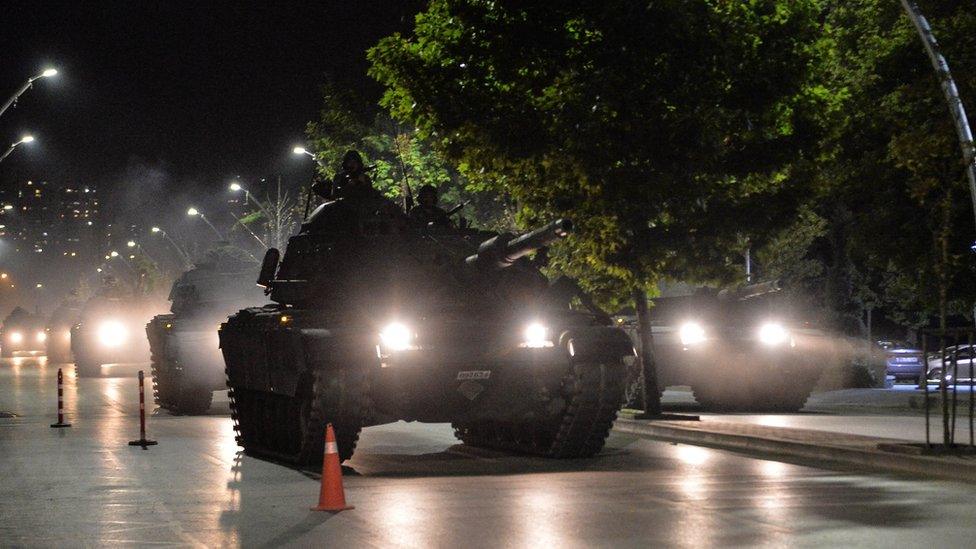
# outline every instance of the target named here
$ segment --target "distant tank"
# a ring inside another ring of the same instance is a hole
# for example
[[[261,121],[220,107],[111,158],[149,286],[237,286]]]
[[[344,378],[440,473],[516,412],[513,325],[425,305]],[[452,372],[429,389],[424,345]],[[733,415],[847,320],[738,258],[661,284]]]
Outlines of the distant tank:
[[[127,291],[110,281],[83,305],[78,323],[71,329],[71,350],[75,360],[76,371],[79,377],[98,376],[103,364],[149,362],[149,344],[143,335],[145,323],[161,308],[152,301],[136,292]]]
[[[158,405],[178,414],[198,414],[206,412],[211,404],[214,390],[226,388],[224,365],[219,346],[217,328],[228,315],[244,307],[258,305],[266,301],[262,289],[255,285],[258,262],[242,255],[235,248],[221,248],[210,253],[205,260],[176,280],[169,295],[171,314],[156,315],[145,327],[151,349],[154,396]]]
[[[46,352],[49,363],[67,363],[72,361],[71,344],[71,328],[79,321],[81,310],[81,303],[73,292],[68,298],[61,302],[48,319],[46,326]]]
[[[692,295],[655,298],[650,312],[653,340],[653,351],[659,387],[682,385],[690,386],[698,403],[710,410],[738,412],[795,412],[802,408],[831,358],[831,340],[824,330],[789,309],[777,295],[781,288],[777,280],[718,291],[703,289]],[[633,329],[634,340],[638,342],[632,317],[622,316],[617,320]]]
[[[17,352],[31,351],[29,352],[44,351],[46,338],[43,321],[39,316],[32,314],[20,307],[16,307],[4,320],[0,333],[0,354],[4,357],[12,357]]]
[[[411,228],[402,212],[376,201],[365,205],[346,199],[322,204],[291,240],[279,267],[277,250],[268,250],[259,278],[277,304],[243,310],[229,318],[220,331],[238,441],[249,454],[302,464],[321,462],[325,423],[334,423],[341,459],[352,456],[361,428],[399,420],[452,423],[456,434],[465,444],[504,449],[550,457],[587,457],[600,452],[623,399],[627,374],[624,362],[635,354],[628,336],[600,312],[573,309],[575,284],[550,283],[526,255],[570,234],[572,223],[563,219],[521,236],[455,229]]]

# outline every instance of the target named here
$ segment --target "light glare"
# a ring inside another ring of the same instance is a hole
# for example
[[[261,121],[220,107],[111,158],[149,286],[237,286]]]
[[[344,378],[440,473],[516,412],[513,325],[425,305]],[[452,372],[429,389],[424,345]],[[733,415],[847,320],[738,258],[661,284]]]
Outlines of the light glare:
[[[696,322],[686,322],[679,328],[679,335],[682,345],[693,345],[701,343],[706,340],[705,331],[703,327]]]
[[[783,343],[789,338],[789,333],[783,325],[775,322],[767,322],[760,327],[758,335],[759,338],[762,343],[768,345],[778,345]]]
[[[109,320],[101,323],[98,328],[97,335],[99,342],[106,347],[119,347],[124,343],[128,336],[128,331],[122,323],[116,320]]]
[[[384,346],[390,350],[397,351],[405,350],[410,348],[413,340],[413,334],[407,326],[398,322],[392,322],[383,328],[379,335]]]

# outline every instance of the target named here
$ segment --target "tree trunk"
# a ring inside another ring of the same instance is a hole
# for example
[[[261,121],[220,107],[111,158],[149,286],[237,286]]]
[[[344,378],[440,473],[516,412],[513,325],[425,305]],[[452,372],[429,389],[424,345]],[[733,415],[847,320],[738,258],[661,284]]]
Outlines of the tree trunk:
[[[637,315],[639,341],[640,345],[639,361],[643,383],[641,389],[644,408],[644,417],[660,416],[661,412],[660,395],[653,352],[653,340],[646,293],[643,287],[637,286],[631,291]]]

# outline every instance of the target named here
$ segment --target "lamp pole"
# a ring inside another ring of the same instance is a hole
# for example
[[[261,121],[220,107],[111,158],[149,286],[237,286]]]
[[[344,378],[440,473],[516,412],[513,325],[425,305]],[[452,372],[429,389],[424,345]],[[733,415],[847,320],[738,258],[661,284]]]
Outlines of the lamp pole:
[[[192,262],[186,253],[168,234],[168,233],[159,227],[155,226],[151,228],[151,232],[160,234],[172,245],[177,252],[184,267],[188,269],[192,267]]]
[[[34,137],[30,135],[25,135],[21,140],[14,143],[10,145],[10,146],[2,156],[0,156],[0,162],[6,159],[13,151],[16,147],[23,143],[29,143],[34,141]]]
[[[54,77],[57,73],[56,69],[51,68],[45,70],[41,73],[30,78],[14,93],[0,109],[0,117],[10,107],[15,104],[21,95],[31,88],[34,81],[43,78]]]
[[[187,210],[187,215],[192,217],[197,216],[201,218],[214,232],[218,236],[219,240],[226,240],[223,234],[208,220],[204,214],[195,208],[192,207]]]

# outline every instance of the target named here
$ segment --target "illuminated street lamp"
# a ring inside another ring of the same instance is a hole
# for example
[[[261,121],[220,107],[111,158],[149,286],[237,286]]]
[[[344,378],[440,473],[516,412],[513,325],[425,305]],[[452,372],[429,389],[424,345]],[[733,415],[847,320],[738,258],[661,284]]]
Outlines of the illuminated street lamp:
[[[150,231],[154,234],[161,234],[173,247],[177,252],[184,267],[188,269],[192,267],[192,263],[189,258],[188,254],[180,247],[176,241],[171,238],[165,230],[157,226],[153,226]]]
[[[194,207],[190,207],[187,211],[187,215],[191,217],[200,217],[214,232],[220,240],[225,240],[225,238],[221,232],[208,220],[204,214]]]
[[[309,151],[305,148],[300,146],[293,147],[293,153],[297,155],[306,155],[310,157],[316,161],[320,166],[325,167],[323,161],[315,154]]]
[[[49,78],[58,74],[57,70],[49,67],[39,74],[29,78],[23,86],[17,90],[14,94],[0,109],[0,117],[11,106],[15,104],[21,95],[31,88],[34,81],[43,78]]]
[[[7,158],[13,151],[16,147],[23,143],[30,143],[34,141],[34,137],[31,135],[26,135],[21,138],[21,140],[12,144],[8,149],[0,158],[0,162]]]

